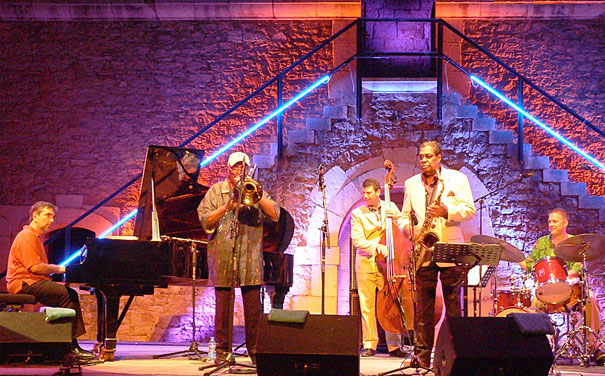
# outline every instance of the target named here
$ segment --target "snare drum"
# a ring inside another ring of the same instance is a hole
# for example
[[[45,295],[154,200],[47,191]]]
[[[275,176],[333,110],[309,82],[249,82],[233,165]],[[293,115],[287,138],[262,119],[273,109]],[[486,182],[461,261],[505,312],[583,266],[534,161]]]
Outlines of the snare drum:
[[[518,307],[507,307],[500,309],[495,315],[495,317],[507,317],[508,314],[513,313],[533,313],[533,311]]]
[[[497,305],[498,311],[506,307],[530,307],[531,303],[531,294],[530,290],[520,289],[499,289],[497,292]]]
[[[535,263],[534,268],[534,272],[537,284],[536,293],[536,298],[547,304],[555,304],[564,302],[571,296],[572,288],[567,282],[567,269],[564,261],[557,257],[549,257],[542,258]]]

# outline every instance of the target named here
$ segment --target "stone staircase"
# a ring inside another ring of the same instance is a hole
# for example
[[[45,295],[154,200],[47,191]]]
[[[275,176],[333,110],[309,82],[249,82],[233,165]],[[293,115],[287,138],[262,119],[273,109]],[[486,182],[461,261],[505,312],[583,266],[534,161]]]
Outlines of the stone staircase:
[[[599,213],[599,221],[605,224],[605,197],[587,194],[586,183],[569,182],[567,170],[552,169],[550,165],[550,158],[542,156],[534,155],[530,144],[523,144],[525,169],[531,171],[545,183],[553,183],[559,186],[559,192],[561,196],[573,196],[577,197],[579,209],[596,209]],[[454,93],[444,95],[444,122],[449,118],[465,119],[472,123],[472,132],[486,132],[489,144],[495,144],[506,145],[508,157],[515,158],[517,153],[517,139],[513,132],[498,130],[495,119],[491,118],[481,117],[476,106],[461,104],[459,96]],[[306,129],[289,131],[286,143],[286,154],[295,155],[296,147],[316,143],[316,132],[329,132],[335,122],[355,118],[355,101],[353,97],[341,99],[343,104],[324,106],[323,116],[306,118]],[[254,162],[261,168],[270,169],[276,164],[277,146],[273,144],[269,155],[259,155],[254,157]]]

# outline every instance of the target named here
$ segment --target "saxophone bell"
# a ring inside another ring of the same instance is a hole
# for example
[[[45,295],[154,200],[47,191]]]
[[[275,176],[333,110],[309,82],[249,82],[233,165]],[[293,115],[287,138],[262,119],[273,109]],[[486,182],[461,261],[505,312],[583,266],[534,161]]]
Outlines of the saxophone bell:
[[[436,243],[440,240],[436,233],[432,232],[428,232],[430,233],[425,234],[423,238],[421,240],[421,245],[426,248],[432,251],[433,250]]]

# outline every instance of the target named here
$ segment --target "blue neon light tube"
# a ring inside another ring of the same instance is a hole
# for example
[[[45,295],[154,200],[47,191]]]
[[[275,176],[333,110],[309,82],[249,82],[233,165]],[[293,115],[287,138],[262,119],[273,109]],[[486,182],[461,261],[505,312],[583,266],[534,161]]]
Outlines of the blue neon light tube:
[[[520,113],[544,130],[576,152],[599,168],[605,171],[605,165],[587,153],[582,150],[577,146],[537,119],[528,113],[496,90],[474,75],[470,75],[471,80],[475,82],[506,103]]]
[[[321,78],[313,84],[277,109],[272,113],[267,116],[258,123],[250,128],[230,142],[205,159],[200,163],[200,167],[204,167],[206,165],[246,137],[260,127],[279,114],[313,90],[319,86],[328,82],[331,76],[327,75]]]
[[[325,75],[306,89],[281,106],[272,113],[267,116],[258,123],[250,128],[233,140],[208,157],[200,163],[200,168],[206,165],[256,130],[289,107],[308,94],[319,86],[328,82],[330,78],[330,75]],[[134,210],[114,225],[97,237],[99,238],[103,238],[129,220],[137,214],[138,210]],[[66,265],[81,254],[83,248],[81,248],[60,264],[62,266]]]

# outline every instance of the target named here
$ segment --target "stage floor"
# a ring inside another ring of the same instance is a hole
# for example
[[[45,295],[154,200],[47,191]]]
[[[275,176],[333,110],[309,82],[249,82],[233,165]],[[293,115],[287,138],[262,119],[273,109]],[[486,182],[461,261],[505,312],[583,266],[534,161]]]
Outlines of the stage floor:
[[[164,354],[187,350],[190,346],[186,344],[171,344],[152,342],[119,342],[115,356],[115,361],[95,364],[89,364],[82,367],[82,374],[95,376],[136,375],[174,376],[185,376],[192,375],[201,376],[206,371],[200,371],[198,367],[210,364],[199,360],[194,360],[181,356],[153,359],[153,355]],[[404,359],[390,357],[386,354],[378,354],[374,357],[368,358],[361,358],[360,365],[361,375],[369,376],[399,368],[403,365]],[[0,375],[37,375],[41,376],[52,375],[59,371],[60,365],[2,365],[0,369]],[[559,369],[564,376],[579,375],[587,376],[594,375],[605,375],[605,367],[601,366],[581,367],[582,366],[559,365]],[[250,358],[237,356],[236,361],[245,364],[251,364]],[[90,350],[94,346],[92,342],[81,341],[82,347]],[[216,372],[215,375],[230,375],[229,368]],[[408,370],[404,373],[398,372],[393,375],[413,374],[413,370]],[[205,344],[200,346],[201,351],[206,349]],[[522,369],[519,374],[523,374]]]

